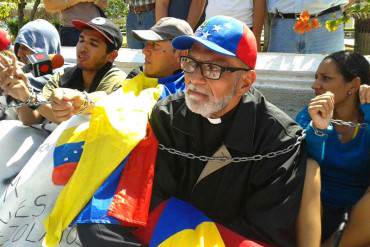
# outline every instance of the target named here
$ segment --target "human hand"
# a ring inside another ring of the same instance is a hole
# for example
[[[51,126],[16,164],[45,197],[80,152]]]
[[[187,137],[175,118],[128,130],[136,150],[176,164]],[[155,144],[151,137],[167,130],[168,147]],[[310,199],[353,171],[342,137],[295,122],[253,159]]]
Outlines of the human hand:
[[[361,85],[359,91],[359,95],[360,103],[362,104],[366,104],[370,103],[370,86],[363,84],[365,85]]]
[[[326,92],[326,93],[317,96],[312,99],[311,100],[308,106],[308,111],[312,120],[313,127],[322,130],[327,128],[333,116],[334,106],[334,94],[330,92]]]
[[[56,119],[61,122],[67,120],[73,116],[73,115],[78,114],[81,109],[85,103],[85,97],[82,92],[73,89],[65,88],[58,88],[54,89],[52,95],[50,99],[52,101],[51,105],[53,113]]]
[[[28,80],[26,76],[18,65],[17,60],[14,54],[8,52],[0,54],[0,87],[4,92],[5,94],[23,102],[27,100],[30,94],[28,87]]]

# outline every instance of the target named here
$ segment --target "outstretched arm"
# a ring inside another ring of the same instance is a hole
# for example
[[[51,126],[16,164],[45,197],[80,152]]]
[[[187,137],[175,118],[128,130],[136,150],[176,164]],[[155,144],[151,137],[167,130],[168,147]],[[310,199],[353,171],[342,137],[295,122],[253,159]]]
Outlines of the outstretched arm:
[[[297,246],[302,247],[316,247],[320,246],[321,232],[321,222],[320,189],[320,169],[316,161],[308,158],[307,163],[306,174],[302,199],[299,213],[297,223]]]

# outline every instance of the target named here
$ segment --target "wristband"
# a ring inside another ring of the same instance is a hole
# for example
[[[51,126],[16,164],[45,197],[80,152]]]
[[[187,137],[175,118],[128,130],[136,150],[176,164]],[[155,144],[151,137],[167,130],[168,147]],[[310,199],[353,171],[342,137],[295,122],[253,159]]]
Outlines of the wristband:
[[[84,101],[77,113],[77,114],[81,114],[85,112],[88,108],[89,106],[94,104],[94,103],[90,98],[87,92],[86,91],[82,91],[82,93],[84,96]]]

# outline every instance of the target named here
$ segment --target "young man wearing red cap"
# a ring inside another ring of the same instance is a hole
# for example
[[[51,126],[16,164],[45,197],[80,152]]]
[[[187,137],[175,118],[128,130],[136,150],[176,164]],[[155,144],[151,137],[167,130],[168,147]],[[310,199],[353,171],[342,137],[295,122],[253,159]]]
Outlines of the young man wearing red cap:
[[[20,118],[24,124],[29,125],[40,123],[45,118],[53,122],[58,123],[68,119],[72,116],[73,111],[83,112],[87,106],[87,102],[91,101],[90,97],[94,97],[93,91],[103,91],[108,94],[115,90],[126,77],[125,73],[114,66],[113,62],[118,55],[118,51],[122,44],[122,35],[118,27],[109,20],[101,17],[98,17],[87,23],[77,20],[73,22],[76,28],[81,31],[80,37],[76,47],[77,66],[66,68],[63,73],[58,73],[49,80],[44,87],[41,94],[32,93],[28,88],[28,83],[24,75],[19,69],[14,76],[2,84],[3,89],[12,97],[24,103],[24,106],[19,108],[18,112]],[[62,103],[66,105],[69,111],[63,111],[63,114],[55,114],[59,109],[52,110],[52,104],[45,102],[49,100],[53,94],[62,94],[67,93],[75,96],[72,100],[64,99]],[[2,71],[0,77],[8,76],[12,70]],[[16,67],[15,58],[13,64],[7,64],[7,67]]]
[[[163,243],[163,246],[194,246],[199,243],[205,246],[215,246],[214,240],[221,236],[223,242],[217,246],[238,246],[242,242],[249,246],[318,246],[320,242],[320,191],[318,170],[314,163],[308,163],[305,147],[303,143],[304,134],[299,126],[284,113],[267,101],[262,94],[252,87],[257,75],[254,70],[257,52],[254,35],[246,25],[233,18],[222,16],[215,16],[200,26],[194,35],[185,35],[175,38],[172,43],[174,48],[189,51],[188,56],[182,56],[180,60],[181,67],[185,73],[185,92],[172,95],[157,104],[153,110],[149,123],[159,143],[155,166],[149,218],[144,228],[134,232],[125,227],[112,227],[111,225],[95,230],[81,232],[81,224],[78,229],[80,238],[93,239],[88,246],[141,246],[130,233],[131,232],[145,245],[156,246]],[[211,236],[203,227],[197,232],[197,224],[185,225],[184,221],[191,221],[202,214],[201,218],[210,223],[215,222],[220,233]],[[173,202],[181,207],[167,209]],[[123,225],[136,225],[133,221],[128,222],[122,221]],[[187,244],[181,241],[191,238]],[[93,228],[91,225],[87,225],[84,229]],[[127,209],[132,210],[131,205],[127,204]],[[180,235],[184,229],[186,236]],[[190,215],[194,210],[199,212]]]

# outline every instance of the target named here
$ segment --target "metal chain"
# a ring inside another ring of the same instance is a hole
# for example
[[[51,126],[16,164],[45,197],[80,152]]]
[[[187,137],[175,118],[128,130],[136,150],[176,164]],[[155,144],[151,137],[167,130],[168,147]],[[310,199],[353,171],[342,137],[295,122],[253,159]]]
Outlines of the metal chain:
[[[259,154],[251,156],[239,157],[234,157],[230,158],[226,157],[213,157],[201,155],[197,155],[190,153],[180,151],[176,149],[167,147],[162,144],[159,144],[159,150],[163,150],[168,152],[168,153],[176,155],[190,159],[197,159],[204,162],[211,161],[219,161],[223,162],[228,161],[236,163],[250,161],[259,161],[263,159],[267,159],[274,158],[281,155],[285,154],[291,151],[296,147],[299,146],[306,135],[305,131],[302,131],[302,134],[298,136],[296,142],[284,149],[272,152],[265,154]],[[359,123],[347,122],[342,120],[336,119],[331,119],[331,123],[339,125],[349,126],[354,128],[358,126],[361,128],[367,127],[369,125],[366,123]]]
[[[338,119],[332,119],[330,122],[337,125],[341,125],[355,128],[357,127],[364,128],[365,128],[369,125],[366,123],[358,123],[348,122]]]
[[[14,104],[6,104],[8,105],[2,104],[0,101],[0,110],[5,111],[11,109],[16,109],[29,105],[25,102],[21,102]],[[37,103],[40,105],[45,104],[50,104],[53,102],[49,101],[41,101]]]
[[[30,101],[28,100],[24,102],[22,102],[15,100],[17,103],[6,104],[6,105],[0,102],[0,110],[5,111],[9,109],[17,109],[22,107],[25,106],[29,105]],[[43,100],[43,99],[42,95],[39,99],[38,97],[38,105],[47,104],[51,104],[52,102],[47,100]],[[37,93],[31,88],[29,88],[30,94],[30,95],[29,99],[32,97],[37,97],[36,95]]]
[[[290,145],[286,148],[276,151],[265,154],[259,154],[251,156],[239,157],[213,157],[201,155],[197,155],[190,153],[180,151],[176,149],[167,147],[162,144],[159,144],[159,150],[163,150],[168,152],[168,153],[194,160],[195,159],[206,162],[207,161],[219,161],[223,162],[228,161],[236,163],[250,161],[259,161],[263,159],[270,159],[288,153],[297,147],[301,144],[306,135],[305,131],[303,130],[301,134],[297,136],[297,139],[295,143]]]

